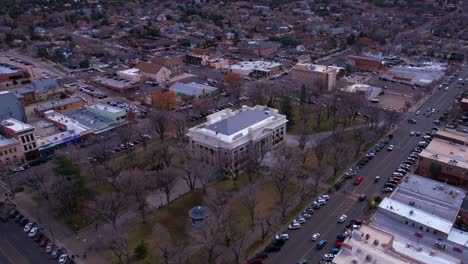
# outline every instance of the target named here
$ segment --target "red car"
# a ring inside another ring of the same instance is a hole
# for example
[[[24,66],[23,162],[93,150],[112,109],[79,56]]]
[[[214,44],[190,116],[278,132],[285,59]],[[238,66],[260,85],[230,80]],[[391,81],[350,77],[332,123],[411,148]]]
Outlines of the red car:
[[[252,259],[248,260],[246,264],[261,264],[263,263],[263,259],[259,258],[254,258],[256,259]]]
[[[341,248],[342,244],[344,243],[340,241],[337,241],[335,245],[336,248]]]
[[[354,183],[356,185],[360,184],[362,182],[363,178],[362,176],[358,176],[355,180]]]
[[[463,253],[463,251],[460,247],[455,246],[454,245],[453,250],[460,253]]]
[[[39,243],[40,247],[45,247],[48,243],[49,241],[47,237],[43,237],[40,241]]]
[[[416,231],[415,236],[419,238],[423,238],[424,235],[422,233],[418,232],[417,233]]]

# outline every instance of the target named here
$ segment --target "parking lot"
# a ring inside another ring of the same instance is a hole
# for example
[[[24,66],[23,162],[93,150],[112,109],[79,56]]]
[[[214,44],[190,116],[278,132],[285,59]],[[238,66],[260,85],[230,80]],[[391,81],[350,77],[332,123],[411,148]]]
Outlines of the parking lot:
[[[35,241],[39,236],[40,230],[34,237],[30,238],[28,233],[24,232],[24,222],[21,224],[13,218],[8,217],[8,219],[5,223],[3,218],[0,224],[0,263],[5,264],[15,264],[19,263],[24,264],[30,263],[32,264],[55,263],[59,263],[58,259],[62,251],[58,251],[55,258],[51,254],[46,253],[46,249],[48,241],[42,240],[42,244],[40,244],[41,240]],[[71,259],[69,259],[64,263],[72,263]]]

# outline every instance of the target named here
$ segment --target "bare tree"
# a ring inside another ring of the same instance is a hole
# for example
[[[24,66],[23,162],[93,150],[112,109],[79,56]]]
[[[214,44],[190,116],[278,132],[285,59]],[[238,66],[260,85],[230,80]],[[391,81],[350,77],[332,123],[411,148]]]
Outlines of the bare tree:
[[[125,193],[129,195],[136,202],[137,206],[139,212],[143,222],[146,222],[146,216],[149,214],[147,198],[150,192],[150,189],[147,183],[148,179],[144,172],[140,170],[132,170],[126,176],[124,180],[126,188]]]
[[[128,126],[124,126],[126,127],[121,127],[115,130],[115,132],[118,138],[121,145],[127,152],[128,153],[129,153],[130,147],[130,143],[134,134],[134,129]]]
[[[127,205],[127,200],[123,193],[117,192],[108,192],[101,195],[94,199],[92,204],[88,207],[95,216],[112,225],[113,229],[117,229],[117,222]]]
[[[200,169],[195,172],[198,175],[197,178],[201,186],[204,193],[206,193],[208,188],[209,183],[215,179],[217,174],[217,172],[213,167],[205,165],[202,165]]]
[[[215,217],[209,217],[201,227],[194,231],[194,237],[197,243],[202,246],[203,252],[206,259],[206,264],[216,264],[217,259],[219,256],[219,245],[218,240],[220,233],[219,227],[219,223],[216,221]]]
[[[245,84],[246,95],[248,96],[253,105],[262,105],[264,101],[266,96],[265,93],[265,85],[267,84],[260,82],[251,82]]]
[[[177,174],[172,170],[168,168],[162,171],[161,171],[155,176],[156,184],[159,188],[165,195],[166,199],[166,204],[169,204],[172,192],[177,182]]]
[[[157,111],[153,111],[148,115],[148,119],[150,120],[152,127],[154,130],[158,135],[161,141],[163,142],[165,138],[167,127],[168,129],[170,119],[169,115],[171,115],[167,112]]]
[[[362,128],[364,129],[353,129],[352,132],[354,143],[355,149],[354,153],[354,157],[357,157],[360,153],[363,147],[370,137],[370,132],[369,134],[366,128]]]
[[[259,226],[260,230],[261,237],[262,241],[265,241],[266,237],[269,235],[272,230],[273,224],[273,218],[272,216],[268,216],[264,218],[257,218],[257,225]]]
[[[329,153],[327,161],[332,166],[333,172],[333,181],[335,181],[339,170],[345,166],[349,158],[349,155],[347,155],[349,152],[348,148],[349,149],[348,145],[347,145],[342,142],[336,142],[331,149],[331,153]]]
[[[244,250],[244,246],[245,236],[242,236],[236,243],[232,243],[231,247],[230,248],[234,258],[234,263],[236,264],[240,264],[242,260],[241,261],[243,254]]]
[[[328,147],[328,144],[324,139],[317,141],[315,146],[313,149],[314,155],[315,153],[316,163],[316,172],[314,175],[314,193],[317,193],[319,184],[321,177],[323,174],[322,167],[326,152]]]
[[[255,191],[253,186],[251,185],[250,185],[246,192],[242,195],[241,200],[242,205],[243,205],[249,214],[250,218],[251,226],[251,228],[253,228],[255,223],[254,221],[258,203],[256,197]]]
[[[195,189],[199,173],[196,172],[200,170],[202,166],[200,162],[196,160],[193,159],[192,154],[188,146],[182,146],[178,148],[181,149],[178,156],[179,158],[179,166],[184,172],[183,178],[188,188],[192,191]]]
[[[112,147],[111,148],[110,141],[104,138],[98,138],[91,151],[91,154],[95,156],[96,160],[101,164],[103,164],[108,161],[110,160]]]
[[[277,190],[279,200],[279,204],[284,204],[286,196],[286,190],[289,185],[291,181],[291,175],[293,175],[295,165],[290,162],[293,153],[286,147],[279,149],[275,154],[275,162],[271,169],[271,174],[273,182],[275,186],[276,192]]]
[[[173,154],[173,153],[169,145],[165,143],[161,143],[150,150],[147,154],[148,159],[151,163],[151,170],[154,170],[159,171],[170,166],[172,164]]]
[[[99,244],[105,249],[110,251],[116,257],[119,264],[126,264],[130,263],[129,239],[128,223],[122,223],[113,228],[109,228],[105,227],[101,229],[102,234],[100,236]]]
[[[299,143],[299,145],[298,146],[301,151],[303,151],[307,144],[310,139],[311,135],[311,130],[308,124],[306,123],[301,123],[299,129],[299,134],[297,135],[297,139]]]
[[[174,113],[172,117],[172,122],[175,126],[176,131],[176,135],[178,139],[182,140],[185,138],[186,130],[187,132],[186,121],[186,117],[184,114],[180,113]]]

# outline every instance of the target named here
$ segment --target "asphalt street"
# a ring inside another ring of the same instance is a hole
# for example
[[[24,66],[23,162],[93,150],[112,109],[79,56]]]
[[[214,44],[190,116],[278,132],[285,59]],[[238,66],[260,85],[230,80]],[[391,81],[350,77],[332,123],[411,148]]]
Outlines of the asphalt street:
[[[31,239],[29,239],[28,234],[23,232],[23,227],[11,219],[7,222],[0,222],[0,264],[27,264],[29,263],[34,264],[53,263],[57,263],[57,259],[52,259],[51,256],[45,253],[45,248],[41,247]]]
[[[395,137],[389,142],[395,146],[394,150],[390,152],[385,148],[376,155],[358,174],[364,177],[363,182],[356,186],[349,179],[338,192],[331,193],[329,202],[320,209],[298,230],[288,231],[290,238],[279,252],[270,254],[265,263],[278,264],[296,263],[300,259],[305,259],[310,263],[316,263],[335,246],[336,234],[344,232],[344,225],[337,222],[338,218],[343,214],[348,215],[348,220],[355,219],[361,219],[365,221],[369,218],[368,209],[369,201],[374,197],[384,195],[381,191],[387,179],[407,157],[421,139],[425,132],[430,132],[434,126],[433,121],[452,105],[456,96],[460,94],[461,90],[455,80],[449,86],[449,91],[435,89],[433,94],[418,110],[422,112],[432,107],[436,109],[436,114],[429,117],[412,113],[407,113],[399,125],[392,133]],[[320,239],[324,239],[328,241],[327,245],[319,251],[315,246]],[[458,73],[459,78],[468,78],[468,69]],[[422,131],[422,137],[410,136],[411,131]],[[310,238],[315,233],[320,233],[320,238],[314,242]],[[358,200],[359,194],[367,194],[367,200],[363,201]],[[413,118],[417,121],[416,125],[407,123],[407,118]],[[381,181],[377,183],[373,182],[376,176],[381,176]]]

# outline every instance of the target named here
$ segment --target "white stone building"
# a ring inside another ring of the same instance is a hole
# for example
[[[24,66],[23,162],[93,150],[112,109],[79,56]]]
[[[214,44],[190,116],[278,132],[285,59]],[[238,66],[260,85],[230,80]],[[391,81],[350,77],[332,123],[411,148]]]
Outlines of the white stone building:
[[[209,165],[226,169],[231,166],[242,168],[250,155],[259,156],[269,151],[279,145],[283,142],[286,134],[286,123],[289,121],[275,109],[258,105],[254,107],[242,106],[241,109],[234,111],[227,109],[207,116],[207,122],[189,129],[188,136],[190,140],[190,146],[193,153],[196,158]]]

